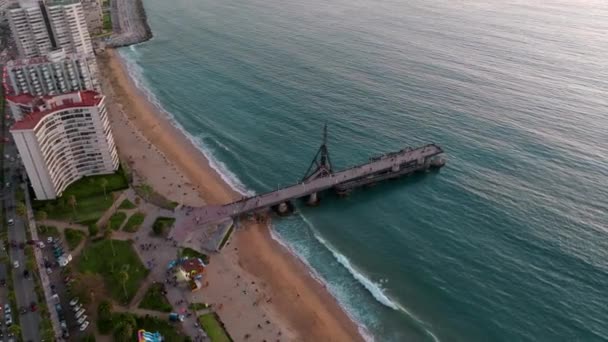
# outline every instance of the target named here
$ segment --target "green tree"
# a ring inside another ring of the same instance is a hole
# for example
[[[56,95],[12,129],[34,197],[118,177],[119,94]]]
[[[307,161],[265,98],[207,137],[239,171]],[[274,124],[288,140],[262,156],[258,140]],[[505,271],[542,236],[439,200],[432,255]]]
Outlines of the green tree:
[[[164,234],[165,229],[167,225],[167,222],[163,221],[160,221],[153,225],[153,230],[154,234],[159,235],[159,236]]]
[[[93,237],[97,235],[99,231],[97,224],[93,223],[88,226],[88,231],[90,236]]]
[[[46,211],[40,210],[36,212],[36,220],[39,221],[43,221],[47,219],[48,217]]]
[[[106,178],[102,178],[100,181],[100,184],[103,189],[104,193],[104,198],[108,199],[107,198],[106,189],[108,185],[108,180]]]
[[[120,342],[129,342],[133,340],[134,328],[128,321],[121,321],[117,326],[115,330],[114,331],[114,335],[115,341]]]
[[[101,319],[111,319],[111,316],[112,306],[111,302],[107,300],[104,300],[99,303],[97,310],[98,316]]]
[[[14,324],[10,326],[8,330],[15,336],[21,336],[21,327],[16,324]]]
[[[122,285],[124,293],[125,303],[128,299],[128,296],[126,288],[126,282],[128,281],[129,277],[129,275],[127,271],[125,270],[123,270],[118,273],[118,277]]]
[[[25,218],[27,213],[27,209],[24,203],[22,202],[17,202],[16,207],[16,214],[20,217]]]

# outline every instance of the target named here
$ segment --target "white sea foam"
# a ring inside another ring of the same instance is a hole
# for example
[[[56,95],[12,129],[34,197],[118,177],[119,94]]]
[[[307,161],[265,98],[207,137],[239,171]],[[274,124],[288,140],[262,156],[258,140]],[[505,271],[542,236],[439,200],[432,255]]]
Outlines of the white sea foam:
[[[377,301],[386,306],[397,311],[401,311],[404,313],[419,325],[424,331],[428,335],[436,342],[441,341],[429,330],[427,322],[426,323],[404,307],[398,303],[390,299],[384,292],[380,284],[374,282],[368,278],[360,271],[355,268],[347,257],[340,253],[328,242],[319,235],[313,228],[312,224],[304,218],[304,220],[309,226],[313,232],[314,237],[326,248],[329,250],[337,261],[348,270],[348,271],[364,288],[368,290]]]
[[[128,55],[130,53],[120,49],[119,53],[127,68],[129,76],[133,81],[137,88],[146,96],[147,100],[151,103],[160,111],[165,114],[172,124],[181,131],[188,140],[203,153],[210,165],[230,187],[242,195],[252,195],[256,193],[246,187],[235,174],[230,171],[227,166],[216,157],[212,149],[210,148],[200,139],[191,135],[175,118],[173,114],[166,110],[156,96],[152,91],[146,81],[143,70],[137,63],[135,59]],[[137,50],[133,45],[129,49],[134,55],[138,54]]]
[[[326,288],[333,290],[330,284],[320,275],[316,271],[310,264],[306,258],[301,255],[295,250],[287,243],[276,233],[276,229],[270,229],[270,234],[273,239],[274,240],[288,250],[291,254],[295,256],[306,265],[309,273],[313,278]],[[347,310],[344,310],[349,317],[357,326],[359,332],[363,338],[367,342],[375,342],[374,338],[363,324],[353,317],[352,313]],[[338,299],[336,295],[330,291],[334,298]]]

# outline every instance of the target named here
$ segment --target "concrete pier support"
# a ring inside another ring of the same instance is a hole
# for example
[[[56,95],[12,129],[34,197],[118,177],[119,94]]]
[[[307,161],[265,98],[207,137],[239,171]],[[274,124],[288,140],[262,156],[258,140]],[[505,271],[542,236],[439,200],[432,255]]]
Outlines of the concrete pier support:
[[[309,206],[315,206],[319,205],[320,201],[320,200],[317,193],[316,192],[309,195],[307,200],[306,203]]]
[[[286,216],[290,214],[294,211],[294,206],[291,202],[287,201],[279,204],[273,207],[276,213],[280,216]]]

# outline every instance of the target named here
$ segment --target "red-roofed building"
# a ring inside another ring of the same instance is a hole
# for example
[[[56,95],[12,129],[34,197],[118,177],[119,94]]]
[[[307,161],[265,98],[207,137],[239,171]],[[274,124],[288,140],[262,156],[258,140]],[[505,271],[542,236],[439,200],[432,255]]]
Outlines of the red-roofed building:
[[[37,199],[42,200],[53,199],[60,195],[68,185],[84,176],[113,173],[118,167],[118,158],[105,107],[105,97],[95,91],[80,91],[62,95],[38,97],[22,95],[11,97],[12,103],[24,109],[22,118],[13,125],[10,130],[21,157]]]
[[[184,275],[185,279],[193,280],[199,278],[204,273],[206,265],[204,263],[200,258],[189,258],[182,261],[180,266],[180,270]]]

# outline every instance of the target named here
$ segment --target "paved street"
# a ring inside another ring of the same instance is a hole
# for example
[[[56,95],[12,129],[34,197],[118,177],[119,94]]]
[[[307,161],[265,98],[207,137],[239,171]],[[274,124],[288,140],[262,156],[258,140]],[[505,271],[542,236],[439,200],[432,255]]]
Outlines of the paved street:
[[[26,228],[23,219],[17,216],[15,211],[16,203],[16,194],[17,188],[21,185],[18,174],[18,166],[16,149],[13,144],[5,144],[4,152],[5,164],[5,181],[9,183],[8,187],[3,183],[3,189],[7,219],[13,218],[15,224],[8,227],[8,241],[16,241],[17,247],[9,247],[9,253],[15,293],[18,307],[12,315],[17,315],[19,308],[24,307],[29,308],[31,302],[37,302],[32,275],[26,278],[24,277],[23,272],[26,268],[26,259],[24,250],[18,247],[20,243],[26,243]],[[27,312],[19,315],[19,324],[21,328],[24,341],[40,341],[40,317],[38,312],[32,312],[28,309]],[[19,264],[18,269],[12,266],[16,260]],[[8,131],[5,131],[3,136],[8,136]],[[8,161],[5,155],[9,156]]]

